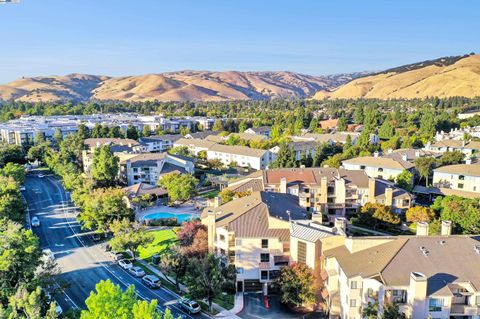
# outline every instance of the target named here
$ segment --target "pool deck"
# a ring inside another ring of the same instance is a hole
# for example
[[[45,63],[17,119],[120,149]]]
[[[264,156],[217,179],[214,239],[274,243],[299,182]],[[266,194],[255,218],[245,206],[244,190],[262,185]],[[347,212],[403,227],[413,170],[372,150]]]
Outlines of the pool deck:
[[[199,218],[201,213],[202,212],[198,210],[192,205],[182,205],[184,206],[177,207],[161,206],[157,206],[146,209],[136,214],[136,216],[135,216],[137,220],[142,220],[145,215],[163,212],[161,213],[182,214],[191,214]]]

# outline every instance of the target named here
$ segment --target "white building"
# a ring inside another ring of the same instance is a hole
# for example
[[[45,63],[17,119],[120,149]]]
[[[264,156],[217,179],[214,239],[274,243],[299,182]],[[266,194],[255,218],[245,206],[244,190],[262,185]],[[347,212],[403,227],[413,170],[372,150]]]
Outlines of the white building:
[[[219,144],[213,144],[207,151],[207,160],[219,160],[226,166],[233,164],[240,167],[244,167],[259,170],[267,168],[269,164],[274,158],[272,153],[268,150],[256,149],[243,146],[231,146]]]
[[[454,190],[478,193],[480,194],[480,164],[458,164],[456,165],[450,165],[437,168],[433,172],[433,186],[440,188],[446,188]],[[470,163],[469,159],[466,163]]]
[[[184,138],[182,138],[174,142],[174,147],[187,147],[190,153],[196,156],[198,156],[199,153],[203,151],[208,151],[210,148],[216,144],[216,142],[214,142],[207,140],[191,138],[190,139]]]

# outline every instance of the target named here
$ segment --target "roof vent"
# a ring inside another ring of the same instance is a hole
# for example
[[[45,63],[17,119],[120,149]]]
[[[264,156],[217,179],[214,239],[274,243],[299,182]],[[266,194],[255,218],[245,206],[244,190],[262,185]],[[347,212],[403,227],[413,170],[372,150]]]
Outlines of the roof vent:
[[[446,241],[444,240],[440,240],[437,242],[441,245],[445,245],[446,243]]]
[[[421,246],[420,249],[421,251],[424,256],[428,256],[429,254],[429,252],[427,248],[423,246]]]

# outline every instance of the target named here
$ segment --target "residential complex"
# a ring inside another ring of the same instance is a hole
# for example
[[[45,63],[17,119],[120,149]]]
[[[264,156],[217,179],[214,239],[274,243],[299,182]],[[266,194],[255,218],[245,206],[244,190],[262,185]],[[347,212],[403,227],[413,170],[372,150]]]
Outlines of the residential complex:
[[[433,176],[433,187],[446,188],[459,191],[476,193],[480,198],[480,164],[458,164],[454,165],[450,165],[441,167],[434,169]]]

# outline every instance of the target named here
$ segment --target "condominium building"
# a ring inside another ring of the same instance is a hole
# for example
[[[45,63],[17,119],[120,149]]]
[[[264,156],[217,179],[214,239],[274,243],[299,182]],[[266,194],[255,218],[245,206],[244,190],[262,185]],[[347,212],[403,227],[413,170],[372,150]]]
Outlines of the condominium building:
[[[194,164],[192,160],[178,155],[173,155],[166,153],[143,153],[141,154],[130,154],[120,161],[120,168],[119,173],[121,181],[122,180],[129,186],[140,183],[144,183],[152,185],[157,185],[158,180],[165,174],[175,172],[181,174],[192,174],[194,171]]]
[[[248,196],[240,198],[221,205],[217,203],[216,207],[206,207],[201,216],[202,223],[208,227],[208,245],[209,251],[221,257],[224,264],[234,264],[237,271],[237,291],[248,291],[267,290],[272,282],[277,278],[281,267],[289,264],[290,240],[290,220],[307,219],[307,211],[298,205],[298,201],[293,195],[264,192],[255,192]]]
[[[225,166],[234,165],[241,167],[250,168],[257,170],[259,170],[267,168],[270,162],[274,160],[274,155],[268,150],[258,149],[241,146],[233,146],[218,144],[213,144],[207,151],[207,160],[220,160]]]
[[[241,179],[229,183],[228,188],[234,192],[261,191],[292,194],[297,198],[299,205],[308,211],[324,213],[332,223],[335,217],[342,217],[355,212],[363,205],[368,202],[381,203],[391,207],[394,211],[399,213],[411,207],[413,200],[413,196],[404,190],[396,187],[390,182],[367,177],[365,171],[357,170],[350,170],[331,168],[286,168],[265,170],[253,173]]]
[[[479,238],[474,236],[450,236],[451,223],[445,221],[442,225],[442,236],[422,236],[429,232],[426,228],[417,236],[379,237],[347,237],[343,245],[322,250],[321,262],[323,283],[322,295],[325,301],[325,308],[329,314],[329,318],[354,319],[363,319],[362,310],[370,304],[378,304],[378,318],[381,318],[385,307],[390,304],[398,305],[400,312],[405,314],[406,318],[414,319],[433,318],[449,319],[453,318],[472,319],[480,319],[480,245]]]
[[[401,158],[382,157],[377,154],[373,156],[362,156],[342,161],[342,167],[348,170],[364,170],[369,177],[378,178],[388,180],[394,180],[405,170],[412,172],[414,172],[414,164]]]
[[[467,164],[448,165],[434,169],[433,174],[433,187],[444,188],[465,192],[468,192],[480,194],[480,164],[471,164],[470,160],[467,160]]]
[[[214,142],[202,139],[190,138],[182,138],[174,142],[174,147],[187,147],[189,151],[192,155],[198,156],[198,152],[199,153],[203,151],[208,151],[212,146],[216,144],[216,142]]]
[[[468,141],[460,140],[447,139],[443,140],[437,141],[433,143],[428,142],[425,148],[427,150],[439,152],[455,151],[459,151],[469,156],[476,153],[480,152],[480,141]]]
[[[267,137],[265,138],[269,138],[271,133],[271,127],[269,126],[263,126],[259,127],[249,128],[244,131],[244,133],[248,134],[257,135],[261,135]]]
[[[145,145],[147,152],[163,152],[173,147],[175,141],[176,141],[183,137],[179,134],[171,135],[173,134],[165,134],[167,135],[162,135],[143,137],[139,139],[141,144]]]

